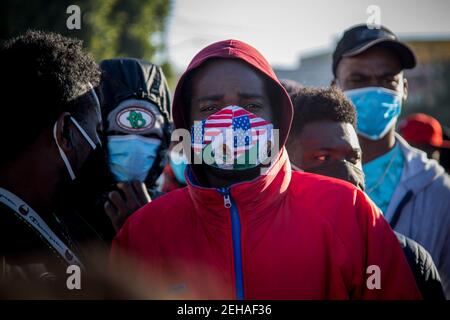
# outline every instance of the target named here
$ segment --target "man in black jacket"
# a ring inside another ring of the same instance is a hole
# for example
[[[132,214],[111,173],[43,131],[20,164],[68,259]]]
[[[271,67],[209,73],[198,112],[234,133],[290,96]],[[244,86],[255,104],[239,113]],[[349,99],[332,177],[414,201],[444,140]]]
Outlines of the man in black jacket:
[[[100,97],[105,136],[104,146],[106,150],[107,164],[107,172],[101,184],[93,185],[102,189],[91,190],[91,197],[84,197],[84,201],[78,205],[76,209],[108,245],[129,215],[161,194],[156,189],[156,183],[166,163],[166,156],[171,136],[170,95],[168,86],[162,69],[158,66],[143,60],[131,58],[118,58],[100,61],[100,66],[102,73],[101,81],[97,91]]]
[[[94,88],[99,83],[100,71],[93,58],[83,52],[81,42],[51,33],[29,31],[23,35],[6,42],[0,49],[0,87],[2,122],[0,129],[2,156],[0,160],[0,267],[0,282],[17,278],[56,283],[65,289],[68,266],[76,265],[83,270],[83,258],[76,239],[60,214],[72,203],[78,200],[71,195],[76,185],[83,180],[86,172],[100,172],[104,158],[98,133],[101,129],[100,107]]]

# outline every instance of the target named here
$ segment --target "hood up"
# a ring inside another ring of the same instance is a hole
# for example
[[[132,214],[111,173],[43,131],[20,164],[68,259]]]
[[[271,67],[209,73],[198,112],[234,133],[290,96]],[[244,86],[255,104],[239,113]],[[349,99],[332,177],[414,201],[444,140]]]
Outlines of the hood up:
[[[155,104],[167,119],[170,120],[170,95],[166,79],[160,67],[146,61],[132,58],[115,58],[101,61],[100,66],[103,73],[101,87],[103,98],[102,108],[104,113],[108,113],[118,106],[120,102],[126,99],[145,99]]]
[[[201,50],[192,60],[184,74],[181,77],[177,85],[174,96],[172,111],[174,123],[176,128],[183,128],[189,130],[190,128],[189,124],[185,118],[186,110],[188,107],[183,100],[182,94],[186,79],[191,72],[204,64],[204,63],[213,58],[234,59],[238,59],[255,69],[272,82],[277,89],[279,89],[281,100],[279,105],[273,105],[274,113],[280,114],[280,147],[285,145],[286,140],[288,136],[293,116],[293,108],[292,103],[286,91],[282,86],[268,62],[256,49],[249,45],[238,40],[224,40],[210,45]]]
[[[146,180],[148,187],[152,188],[157,179],[162,172],[166,161],[166,155],[170,142],[171,127],[170,100],[169,89],[164,75],[161,68],[147,61],[131,58],[118,58],[114,59],[103,60],[100,64],[102,72],[102,80],[99,88],[102,112],[103,118],[105,123],[110,112],[117,108],[122,101],[129,99],[145,100],[150,102],[158,108],[164,118],[163,133],[162,141],[158,156],[148,174]]]

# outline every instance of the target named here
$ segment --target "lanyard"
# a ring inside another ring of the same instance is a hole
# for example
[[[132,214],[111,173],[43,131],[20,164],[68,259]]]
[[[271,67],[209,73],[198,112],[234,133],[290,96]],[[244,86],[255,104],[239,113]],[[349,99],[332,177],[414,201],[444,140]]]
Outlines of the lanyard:
[[[6,189],[0,188],[0,202],[4,204],[14,211],[17,217],[26,223],[39,233],[56,252],[70,265],[77,265],[83,268],[82,264],[73,252],[66,246],[64,242],[60,240],[58,236],[54,233],[37,213],[21,199]]]

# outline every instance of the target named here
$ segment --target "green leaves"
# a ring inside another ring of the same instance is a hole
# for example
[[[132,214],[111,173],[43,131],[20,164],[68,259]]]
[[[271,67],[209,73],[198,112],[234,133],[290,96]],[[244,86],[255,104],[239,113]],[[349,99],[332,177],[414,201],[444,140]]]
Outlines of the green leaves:
[[[56,32],[68,36],[82,39],[86,48],[94,57],[98,61],[108,58],[128,56],[152,61],[156,55],[165,57],[165,41],[151,41],[156,34],[158,39],[163,39],[170,9],[170,0],[61,0],[57,1],[39,0],[2,0],[0,6],[1,17],[0,21],[0,39],[4,40],[18,35],[29,29],[37,29]],[[66,12],[68,6],[75,4],[81,8],[81,30],[69,30],[66,26],[66,21],[69,16]],[[164,63],[166,59],[157,62]]]

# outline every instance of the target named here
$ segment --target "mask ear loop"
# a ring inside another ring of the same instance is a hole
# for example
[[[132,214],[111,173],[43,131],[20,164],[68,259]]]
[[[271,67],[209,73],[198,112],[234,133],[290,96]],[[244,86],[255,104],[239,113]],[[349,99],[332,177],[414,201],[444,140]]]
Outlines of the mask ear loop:
[[[75,180],[76,176],[75,175],[68,159],[64,152],[60,146],[57,140],[56,134],[57,128],[57,122],[55,122],[53,129],[53,136],[59,151],[61,157],[64,163],[72,180]]]
[[[88,82],[88,85],[91,90],[91,92],[96,102],[99,107],[101,106],[99,99],[96,93],[94,88],[90,82]],[[102,119],[101,112],[96,115],[98,115],[98,119],[101,123],[102,121]],[[102,145],[101,142],[100,140],[100,145]]]
[[[93,150],[95,150],[97,146],[96,145],[93,141],[87,134],[86,132],[78,123],[73,117],[70,117],[71,120],[76,126],[87,141],[89,143]]]
[[[65,165],[72,180],[75,180],[76,177],[73,170],[71,165],[66,155],[60,146],[57,140],[56,134],[57,128],[57,122],[55,122],[53,129],[53,136],[59,151],[61,157]],[[75,125],[89,144],[93,150],[95,150],[97,146],[96,145],[93,141],[87,134],[85,131],[78,123],[73,117],[70,117],[71,120]]]

